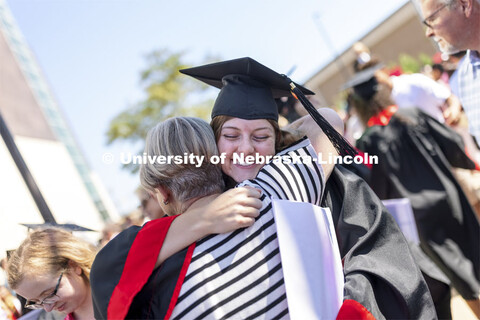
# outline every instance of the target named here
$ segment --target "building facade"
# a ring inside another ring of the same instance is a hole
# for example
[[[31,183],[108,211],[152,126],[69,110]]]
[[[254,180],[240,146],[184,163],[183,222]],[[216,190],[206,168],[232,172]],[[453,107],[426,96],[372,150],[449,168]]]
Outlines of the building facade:
[[[381,59],[385,64],[394,61],[398,61],[400,54],[407,54],[416,58],[421,54],[426,54],[431,56],[437,51],[432,41],[425,36],[424,28],[419,18],[416,7],[413,2],[409,1],[376,27],[360,39],[356,40],[365,44],[371,51],[371,53]],[[305,85],[316,93],[320,104],[326,106],[335,104],[343,85],[349,77],[353,76],[353,65],[355,58],[354,51],[350,48],[343,52],[335,59],[329,63],[306,81]]]
[[[0,112],[10,131],[21,154],[52,213],[58,223],[74,223],[95,230],[101,230],[106,222],[119,217],[111,201],[94,174],[89,168],[48,86],[39,66],[14,20],[5,0],[0,0]],[[42,223],[43,219],[2,138],[0,145],[0,241],[8,248],[8,243],[17,243],[16,238],[23,238],[26,228],[19,223]]]

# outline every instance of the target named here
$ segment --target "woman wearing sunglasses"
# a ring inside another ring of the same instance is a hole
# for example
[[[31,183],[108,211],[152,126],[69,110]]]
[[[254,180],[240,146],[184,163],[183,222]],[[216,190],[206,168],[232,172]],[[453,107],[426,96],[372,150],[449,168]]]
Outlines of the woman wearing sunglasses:
[[[27,299],[25,307],[31,309],[39,309],[43,308],[48,312],[55,310],[66,314],[66,319],[94,319],[89,277],[91,266],[96,252],[93,246],[73,236],[70,232],[54,228],[49,228],[31,232],[17,250],[10,257],[7,269],[9,286],[18,294]]]

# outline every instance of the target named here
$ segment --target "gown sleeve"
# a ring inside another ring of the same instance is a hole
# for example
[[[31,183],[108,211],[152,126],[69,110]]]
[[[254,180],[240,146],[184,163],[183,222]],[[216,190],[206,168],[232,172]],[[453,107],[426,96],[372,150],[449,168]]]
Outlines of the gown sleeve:
[[[465,151],[465,145],[461,136],[452,129],[447,126],[440,123],[436,120],[428,115],[420,111],[415,110],[411,111],[418,113],[418,118],[424,121],[429,133],[432,135],[435,141],[439,146],[451,166],[466,169],[475,169],[475,164],[468,156]]]
[[[381,202],[366,182],[347,169],[337,166],[327,182],[322,205],[329,207],[332,213],[344,269],[345,277],[344,301],[353,300],[361,304],[377,319],[432,319],[436,318],[433,302],[424,279],[409,250],[407,242],[398,227]]]
[[[125,318],[132,302],[137,293],[141,290],[154,270],[156,261],[169,227],[176,216],[153,220],[147,223],[143,227],[133,226],[123,231],[110,241],[97,255],[92,266],[90,277],[95,319],[121,319]]]

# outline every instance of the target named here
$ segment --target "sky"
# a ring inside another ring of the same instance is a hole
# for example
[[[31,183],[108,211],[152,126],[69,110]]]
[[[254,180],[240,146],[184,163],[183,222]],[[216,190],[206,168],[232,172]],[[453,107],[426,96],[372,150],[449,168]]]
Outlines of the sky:
[[[120,153],[135,153],[139,147],[124,143],[107,144],[106,132],[110,121],[114,116],[145,97],[140,82],[140,73],[146,66],[145,56],[154,50],[167,49],[173,52],[184,51],[186,63],[194,65],[201,63],[206,55],[213,55],[225,60],[248,56],[281,73],[292,71],[289,78],[300,83],[305,82],[335,57],[407,2],[409,0],[314,0],[244,0],[240,1],[214,0],[192,1],[134,0],[7,0],[7,4],[36,59],[90,167],[98,175],[120,213],[125,215],[139,205],[134,191],[139,185],[139,177],[121,168]],[[105,152],[114,155],[114,163],[106,164],[103,160]]]

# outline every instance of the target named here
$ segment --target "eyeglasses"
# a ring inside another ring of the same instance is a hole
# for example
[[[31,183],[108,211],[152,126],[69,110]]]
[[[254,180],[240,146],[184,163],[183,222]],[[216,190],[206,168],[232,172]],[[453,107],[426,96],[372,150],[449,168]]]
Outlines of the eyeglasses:
[[[423,20],[422,23],[426,26],[431,29],[433,29],[432,23],[434,22],[435,18],[436,15],[442,10],[449,5],[447,4],[445,4],[439,8],[435,11],[428,17]]]
[[[25,308],[34,309],[42,309],[44,304],[52,304],[56,302],[57,300],[55,297],[59,298],[56,294],[59,288],[59,287],[64,271],[60,274],[60,276],[56,286],[53,292],[42,300],[41,302],[34,302],[30,300],[27,300],[25,304]]]

